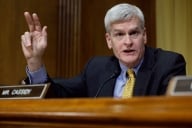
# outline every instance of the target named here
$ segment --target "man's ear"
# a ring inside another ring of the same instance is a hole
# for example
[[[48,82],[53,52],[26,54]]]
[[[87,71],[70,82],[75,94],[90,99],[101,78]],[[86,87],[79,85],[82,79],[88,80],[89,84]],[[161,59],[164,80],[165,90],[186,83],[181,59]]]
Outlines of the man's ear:
[[[112,49],[112,44],[111,37],[109,33],[106,33],[105,36],[108,48],[111,49]]]
[[[144,36],[143,34],[144,38],[144,44],[147,44],[147,35],[146,28],[144,28],[144,34],[143,32]]]

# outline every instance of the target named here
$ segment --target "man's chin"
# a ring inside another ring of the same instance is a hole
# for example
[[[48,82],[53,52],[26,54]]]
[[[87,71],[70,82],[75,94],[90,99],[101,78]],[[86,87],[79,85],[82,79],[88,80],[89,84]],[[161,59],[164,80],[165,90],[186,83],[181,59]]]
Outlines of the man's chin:
[[[130,68],[134,67],[136,65],[134,65],[136,61],[134,60],[128,60],[130,61],[126,60],[121,61],[122,63]]]
[[[135,56],[131,55],[130,56],[126,56],[122,58],[123,61],[128,63],[132,63],[136,61],[137,60]]]

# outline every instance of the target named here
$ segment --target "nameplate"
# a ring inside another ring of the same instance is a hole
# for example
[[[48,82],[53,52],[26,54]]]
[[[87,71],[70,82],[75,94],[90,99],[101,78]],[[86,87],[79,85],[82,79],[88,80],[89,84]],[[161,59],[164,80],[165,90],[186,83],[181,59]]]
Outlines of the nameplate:
[[[9,86],[11,85],[7,86],[0,86],[0,99],[39,99],[44,98],[45,95],[48,89],[49,85],[50,84],[36,84],[34,85],[19,85]]]
[[[192,76],[178,76],[174,77],[174,78],[170,80],[166,94],[166,95],[173,96],[192,96]]]

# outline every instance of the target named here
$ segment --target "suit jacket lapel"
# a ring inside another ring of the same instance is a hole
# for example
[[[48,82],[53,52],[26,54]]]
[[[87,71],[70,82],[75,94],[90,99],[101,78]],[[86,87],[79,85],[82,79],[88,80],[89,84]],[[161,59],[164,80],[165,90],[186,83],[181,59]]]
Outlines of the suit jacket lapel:
[[[136,96],[141,95],[147,95],[148,91],[149,91],[148,89],[149,87],[152,74],[152,69],[154,65],[155,61],[155,57],[153,52],[154,51],[150,50],[150,48],[146,47],[145,50],[144,60],[140,68],[136,77],[136,81],[134,89],[134,94],[132,94]]]
[[[137,76],[136,79],[136,81],[134,89],[134,94],[135,96],[142,95],[146,95],[148,91],[148,87],[150,83],[150,80],[152,72],[149,70],[142,70],[144,71],[140,71]]]
[[[114,78],[107,81],[106,81],[108,78],[107,79],[102,81],[103,83],[104,84],[100,84],[103,86],[98,96],[107,97],[112,97],[113,95],[114,87],[116,79]]]
[[[104,71],[100,80],[100,86],[104,86],[100,88],[102,89],[101,90],[98,96],[107,97],[112,97],[113,95],[115,85],[116,79],[119,76],[117,75],[116,77],[110,78],[115,72],[118,74],[119,74],[121,70],[120,69],[119,63],[117,59],[114,57],[112,57],[112,58],[106,66],[106,70]]]

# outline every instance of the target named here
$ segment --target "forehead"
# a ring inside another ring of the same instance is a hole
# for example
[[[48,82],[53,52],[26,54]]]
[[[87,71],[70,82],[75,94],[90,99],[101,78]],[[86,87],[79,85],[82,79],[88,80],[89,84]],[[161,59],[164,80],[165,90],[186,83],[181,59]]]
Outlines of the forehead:
[[[115,22],[111,24],[111,31],[123,31],[123,30],[127,31],[131,30],[140,29],[141,27],[141,22],[137,17],[133,17],[131,18],[126,20],[120,21]]]

